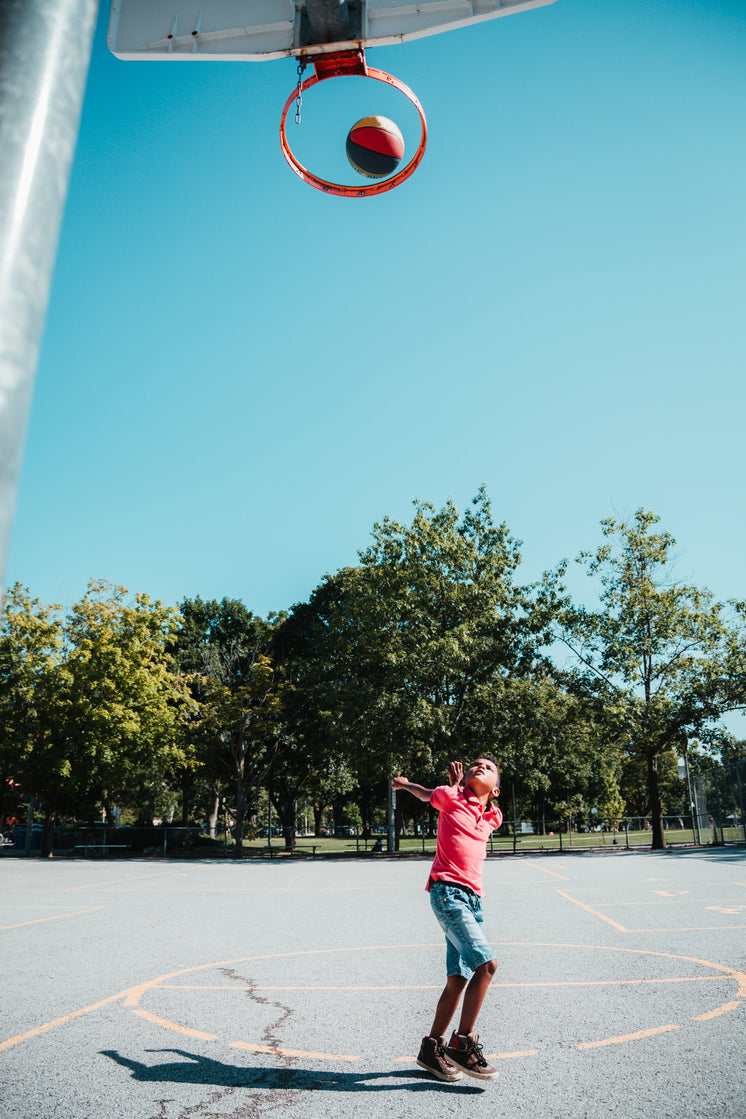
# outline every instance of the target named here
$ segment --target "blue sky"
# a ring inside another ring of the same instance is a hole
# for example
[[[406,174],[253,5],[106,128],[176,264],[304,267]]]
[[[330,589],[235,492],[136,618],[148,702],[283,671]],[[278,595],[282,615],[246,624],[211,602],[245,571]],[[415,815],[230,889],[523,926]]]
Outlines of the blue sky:
[[[741,2],[562,0],[548,7],[367,55],[370,64],[394,73],[416,91],[427,113],[431,141],[422,166],[404,186],[377,199],[330,198],[300,183],[283,161],[277,137],[281,109],[296,80],[293,63],[120,63],[105,48],[108,3],[102,4],[37,380],[7,574],[43,599],[70,605],[97,576],[174,603],[186,596],[236,596],[262,615],[303,601],[326,573],[353,562],[384,514],[409,520],[414,498],[464,507],[484,482],[500,519],[523,544],[525,580],[599,542],[601,518],[651,508],[678,541],[678,575],[725,597],[745,597],[744,455],[746,10]],[[353,121],[374,111],[408,120],[380,84],[351,79],[308,92],[297,144],[327,174]]]

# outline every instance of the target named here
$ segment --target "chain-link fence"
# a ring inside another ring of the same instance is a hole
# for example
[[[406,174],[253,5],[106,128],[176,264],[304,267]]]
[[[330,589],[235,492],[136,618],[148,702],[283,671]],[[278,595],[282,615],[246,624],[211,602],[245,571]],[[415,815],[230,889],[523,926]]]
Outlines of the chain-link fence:
[[[609,820],[596,814],[585,820],[577,817],[535,820],[522,818],[507,819],[489,841],[488,850],[492,855],[547,851],[650,848],[652,844],[652,819],[648,816],[628,816]],[[663,816],[665,843],[671,847],[746,844],[746,759],[726,764],[717,774],[690,775],[691,812]],[[117,855],[227,855],[234,842],[226,829],[211,837],[203,829],[165,825],[150,827],[109,827],[99,823],[55,829],[54,848],[60,852],[109,857]],[[383,827],[325,829],[323,836],[283,836],[280,827],[267,831],[245,841],[245,854],[390,854]],[[436,835],[423,822],[399,835],[398,853],[430,855],[435,851]],[[30,844],[26,845],[26,829],[18,826],[4,850],[39,852],[43,827],[34,825]]]
[[[108,857],[120,855],[166,855],[172,853],[192,851],[197,853],[205,838],[202,828],[164,825],[149,827],[129,826],[113,827],[98,822],[86,825],[54,828],[54,850],[60,853]],[[27,849],[26,836],[26,827],[20,826],[14,829],[11,848],[16,852]],[[34,823],[29,851],[38,853],[42,846],[43,826]]]
[[[554,851],[607,848],[643,848],[652,846],[652,821],[650,817],[626,817],[599,823],[570,820],[538,821],[523,819],[503,826],[492,838],[488,846],[490,853],[540,851]],[[709,844],[746,843],[746,834],[740,820],[736,823],[702,812],[698,815],[665,816],[663,820],[664,834],[668,847]]]

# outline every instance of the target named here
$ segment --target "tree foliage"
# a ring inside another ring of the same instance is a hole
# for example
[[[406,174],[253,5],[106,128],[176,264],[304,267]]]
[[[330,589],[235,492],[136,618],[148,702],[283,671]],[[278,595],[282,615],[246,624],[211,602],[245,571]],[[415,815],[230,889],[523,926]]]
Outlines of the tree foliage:
[[[229,782],[236,821],[236,850],[241,853],[246,818],[254,793],[267,777],[286,740],[284,714],[290,688],[272,656],[272,644],[276,622],[263,620],[254,615],[239,600],[205,601],[198,598],[181,603],[182,625],[176,645],[177,660],[182,670],[190,674],[192,690],[198,713],[190,729],[190,736],[202,764],[211,777],[215,791],[220,792],[221,782]]]
[[[652,816],[654,849],[666,847],[659,765],[665,750],[684,749],[688,735],[706,736],[714,731],[722,714],[744,704],[744,635],[739,620],[740,606],[729,611],[706,590],[680,583],[673,578],[672,553],[675,542],[670,533],[653,531],[660,517],[639,508],[631,521],[602,520],[602,531],[608,541],[593,554],[581,553],[579,560],[600,583],[599,606],[595,611],[579,606],[566,610],[563,636],[577,660],[576,680],[588,697],[601,701],[608,734],[629,757],[643,760],[647,769],[648,808]]]
[[[451,501],[441,509],[416,501],[413,521],[408,526],[387,518],[373,527],[373,543],[361,554],[359,565],[326,578],[307,603],[292,610],[287,627],[304,634],[302,674],[308,694],[336,751],[349,757],[360,783],[386,779],[391,773],[414,767],[423,780],[443,774],[448,758],[496,748],[511,757],[518,750],[518,709],[525,694],[519,683],[546,666],[541,651],[549,642],[560,593],[560,570],[532,586],[521,586],[514,581],[521,554],[505,525],[495,525],[486,493],[482,489],[462,517]]]
[[[718,604],[706,590],[675,581],[672,536],[656,529],[658,517],[641,509],[628,521],[602,520],[603,544],[578,558],[599,588],[595,607],[573,604],[565,593],[563,563],[530,585],[520,581],[520,547],[505,525],[495,523],[487,493],[481,489],[462,515],[450,500],[441,509],[417,501],[409,524],[384,517],[356,564],[326,576],[310,596],[285,615],[261,619],[237,599],[186,599],[178,611],[97,581],[69,612],[40,603],[18,584],[6,596],[0,631],[0,772],[44,802],[50,828],[59,814],[125,801],[151,817],[154,803],[181,800],[184,824],[198,799],[213,821],[221,803],[236,816],[237,852],[263,786],[292,841],[297,801],[307,796],[317,816],[331,804],[338,824],[344,811],[369,823],[373,806],[383,804],[391,773],[408,771],[428,785],[442,781],[448,760],[495,752],[519,812],[545,823],[578,815],[611,821],[628,812],[653,815],[653,846],[664,846],[663,807],[681,813],[685,794],[675,760],[695,735],[700,745],[691,752],[692,772],[707,772],[724,759],[738,777],[722,716],[746,703],[746,603]],[[572,665],[557,665],[557,633],[573,652]]]
[[[189,700],[182,679],[174,671],[167,647],[176,628],[177,612],[141,594],[128,601],[126,589],[93,580],[84,598],[64,618],[58,606],[44,606],[17,583],[5,597],[0,634],[0,709],[4,768],[23,783],[25,789],[44,803],[47,819],[46,848],[50,852],[55,819],[62,813],[94,799],[108,806],[125,795],[146,770],[158,781],[189,761],[181,736],[181,714]]]

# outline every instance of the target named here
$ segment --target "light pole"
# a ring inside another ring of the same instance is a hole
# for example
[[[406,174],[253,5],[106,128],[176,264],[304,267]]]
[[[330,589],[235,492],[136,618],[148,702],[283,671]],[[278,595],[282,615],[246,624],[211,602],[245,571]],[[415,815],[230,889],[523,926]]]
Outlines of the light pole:
[[[688,740],[684,739],[684,762],[692,822],[693,837],[697,845],[701,845],[699,826],[699,816],[696,803],[696,795],[693,791],[692,786],[688,758]]]

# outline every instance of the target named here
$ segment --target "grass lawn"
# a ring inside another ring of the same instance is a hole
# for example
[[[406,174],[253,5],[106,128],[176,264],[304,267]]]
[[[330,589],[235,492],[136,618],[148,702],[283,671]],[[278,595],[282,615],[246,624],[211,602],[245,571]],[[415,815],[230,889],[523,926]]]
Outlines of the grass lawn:
[[[519,834],[515,846],[516,853],[528,853],[532,851],[558,851],[603,848],[650,847],[652,839],[650,830],[623,831],[615,832],[566,832],[543,835]],[[300,855],[350,855],[371,853],[376,839],[381,838],[383,845],[382,857],[387,855],[385,836],[368,839],[349,837],[327,837],[299,836],[296,840],[296,853]],[[249,856],[267,855],[271,850],[276,857],[289,853],[282,839],[278,837],[271,840],[261,839],[244,842],[244,853]],[[401,837],[399,854],[420,855],[431,858],[435,852],[435,837],[412,837]],[[692,829],[667,829],[666,836],[669,846],[695,845],[695,837]],[[513,836],[494,836],[488,847],[488,854],[512,853],[514,849]],[[724,835],[725,842],[738,842],[744,839],[742,828],[725,828]],[[713,830],[708,828],[701,836],[702,844],[713,843]],[[715,842],[720,842],[720,829]],[[229,840],[229,850],[234,844]]]

